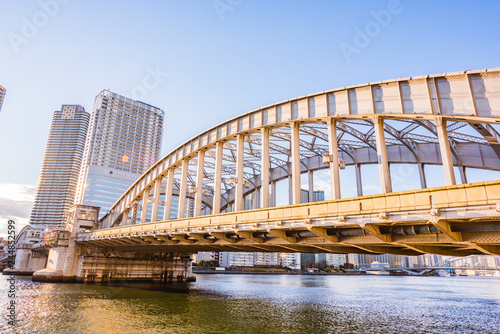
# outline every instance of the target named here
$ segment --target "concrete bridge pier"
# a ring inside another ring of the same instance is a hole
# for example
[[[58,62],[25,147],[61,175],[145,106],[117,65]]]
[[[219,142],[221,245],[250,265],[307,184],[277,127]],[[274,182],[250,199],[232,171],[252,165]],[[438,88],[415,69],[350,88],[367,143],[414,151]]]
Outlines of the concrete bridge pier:
[[[77,269],[82,257],[76,241],[78,233],[91,231],[98,227],[98,223],[99,207],[88,206],[84,205],[73,205],[68,212],[68,216],[65,228],[46,232],[44,239],[44,246],[49,248],[46,268],[33,273],[33,281],[49,282],[78,281]]]
[[[114,281],[142,281],[167,283],[172,282],[186,282],[195,281],[195,277],[192,272],[192,261],[190,253],[145,252],[138,249],[122,248],[111,245],[103,246],[82,245],[77,243],[79,233],[90,232],[98,227],[97,217],[99,212],[99,208],[85,205],[74,205],[69,209],[67,222],[65,228],[47,232],[44,241],[44,246],[49,248],[47,264],[46,268],[33,273],[33,281],[50,282],[73,282],[110,283]]]
[[[32,275],[34,271],[45,268],[47,257],[47,251],[43,246],[43,240],[44,228],[31,225],[27,225],[22,229],[16,239],[16,243],[15,262],[13,268],[7,268],[3,270],[3,275]]]
[[[160,278],[160,283],[165,284],[175,282],[192,282],[196,281],[196,277],[192,272],[192,262],[191,255],[179,254],[179,255],[170,253],[168,256],[170,258],[164,265]]]
[[[190,254],[167,253],[162,256],[161,254],[128,252],[126,253],[110,253],[106,250],[102,250],[104,253],[85,255],[81,256],[78,264],[78,268],[76,276],[77,281],[91,283],[133,282],[151,282],[165,284],[175,282],[190,282],[195,281],[195,277],[192,272],[192,262]]]

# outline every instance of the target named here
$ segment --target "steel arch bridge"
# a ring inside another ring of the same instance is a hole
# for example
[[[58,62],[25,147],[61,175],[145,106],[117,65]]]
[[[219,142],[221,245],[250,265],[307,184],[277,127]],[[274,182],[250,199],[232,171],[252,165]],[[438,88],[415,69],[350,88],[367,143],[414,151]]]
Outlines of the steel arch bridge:
[[[420,254],[431,253],[462,256],[476,254],[500,254],[500,181],[467,184],[468,169],[500,171],[500,68],[489,69],[410,77],[345,87],[298,97],[253,110],[210,128],[189,140],[165,156],[140,177],[121,197],[101,221],[99,230],[78,235],[78,243],[103,247],[197,252],[203,250],[250,251]],[[309,176],[308,198],[314,198],[313,172],[321,170],[329,171],[332,200],[302,204],[301,173]],[[394,166],[414,165],[421,189],[393,193],[393,183],[398,176]],[[361,165],[379,165],[380,195],[363,196]],[[342,198],[340,171],[345,166],[355,169],[357,197]],[[439,165],[447,186],[438,188],[427,188],[428,165]],[[289,205],[276,207],[276,182],[289,179]],[[175,196],[178,202],[176,219],[171,219],[172,210]],[[187,218],[186,201],[194,202],[192,213]],[[163,218],[158,216],[160,205],[164,210]]]

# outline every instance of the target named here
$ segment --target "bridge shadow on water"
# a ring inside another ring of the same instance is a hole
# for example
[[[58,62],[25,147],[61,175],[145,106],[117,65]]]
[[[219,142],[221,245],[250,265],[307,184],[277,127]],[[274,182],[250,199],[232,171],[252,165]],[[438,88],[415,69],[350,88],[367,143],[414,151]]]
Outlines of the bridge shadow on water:
[[[172,283],[165,283],[146,281],[129,281],[116,279],[106,283],[78,283],[84,285],[95,286],[108,288],[112,294],[118,295],[125,289],[132,289],[152,291],[156,291],[187,294],[192,293],[197,289],[194,289],[192,283],[180,283],[176,282]]]

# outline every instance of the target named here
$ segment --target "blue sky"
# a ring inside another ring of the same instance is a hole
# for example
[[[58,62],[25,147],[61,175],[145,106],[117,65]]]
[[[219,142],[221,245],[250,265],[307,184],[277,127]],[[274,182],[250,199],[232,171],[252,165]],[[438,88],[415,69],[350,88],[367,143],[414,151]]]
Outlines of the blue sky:
[[[141,91],[144,79],[154,71],[157,79],[140,99],[165,110],[163,154],[210,126],[255,108],[293,97],[343,86],[393,78],[499,66],[500,2],[494,1],[305,1],[220,0],[161,1],[136,1],[52,0],[30,1],[0,0],[0,84],[8,90],[0,119],[0,220],[11,216],[23,222],[28,218],[53,113],[63,104],[82,104],[90,113],[95,95],[104,88],[129,96]],[[368,30],[371,36],[361,42],[355,38],[358,31]],[[356,53],[345,54],[345,45],[356,48]],[[377,15],[384,23],[373,31]]]

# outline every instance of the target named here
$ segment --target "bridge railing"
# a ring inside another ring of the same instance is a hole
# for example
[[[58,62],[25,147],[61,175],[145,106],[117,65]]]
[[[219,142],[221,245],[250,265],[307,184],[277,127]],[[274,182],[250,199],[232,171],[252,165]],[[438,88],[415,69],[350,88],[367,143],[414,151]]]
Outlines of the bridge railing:
[[[492,181],[407,191],[343,199],[267,208],[179,219],[98,230],[93,232],[93,236],[97,237],[135,232],[149,232],[161,230],[168,230],[214,226],[218,226],[252,223],[257,224],[261,222],[275,222],[295,220],[304,220],[324,217],[337,219],[339,225],[343,223],[345,216],[358,215],[379,214],[382,221],[385,213],[424,210],[434,210],[432,215],[439,215],[439,210],[454,207],[490,205],[497,205],[500,212],[500,180]]]

